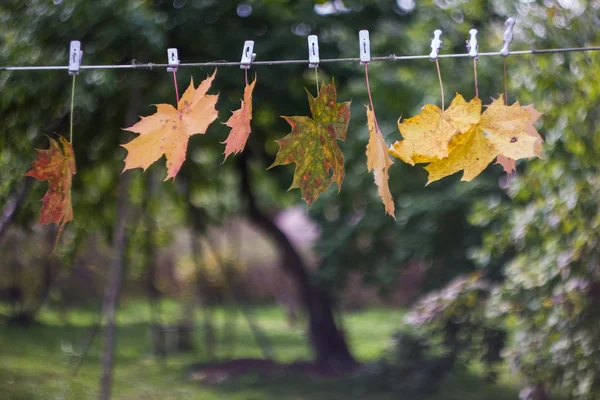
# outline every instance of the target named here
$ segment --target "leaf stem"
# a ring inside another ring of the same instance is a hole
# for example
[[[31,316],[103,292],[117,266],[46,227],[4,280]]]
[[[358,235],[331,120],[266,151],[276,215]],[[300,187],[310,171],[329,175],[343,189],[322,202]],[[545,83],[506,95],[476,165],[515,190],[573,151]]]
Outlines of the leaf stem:
[[[315,67],[315,80],[317,92],[317,97],[319,94],[319,90],[318,73],[318,69],[319,68]]]
[[[245,72],[245,85],[248,86],[248,70],[246,67]]]
[[[71,76],[73,77],[72,82],[71,102],[70,115],[70,137],[69,141],[72,145],[73,141],[73,123],[74,105],[74,101],[75,85],[76,73]]]
[[[504,59],[504,95],[505,105],[509,106],[508,105],[508,99],[507,80],[507,60],[505,56]]]
[[[179,94],[177,81],[176,74],[176,70],[173,70],[173,74],[175,90],[176,94],[177,102],[177,106],[179,103],[180,99]]]
[[[474,75],[475,93],[477,98],[479,98],[478,87],[477,68],[477,59],[475,58],[473,59]]]
[[[366,63],[365,66],[365,73],[366,83],[368,94],[370,105],[371,111],[373,112],[374,122],[376,130],[377,131],[379,131],[378,123],[375,114],[372,98],[368,74],[368,63]]]
[[[436,61],[435,59],[437,69],[438,77],[440,85],[441,95],[441,102],[442,106],[441,108],[443,112],[445,110],[444,91],[443,86],[440,69],[438,60],[436,57]]]

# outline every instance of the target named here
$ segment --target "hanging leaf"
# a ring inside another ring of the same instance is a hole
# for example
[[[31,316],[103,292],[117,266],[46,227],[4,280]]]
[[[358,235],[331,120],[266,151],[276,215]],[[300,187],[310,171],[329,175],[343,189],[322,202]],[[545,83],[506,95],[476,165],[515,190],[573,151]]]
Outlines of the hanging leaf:
[[[421,113],[398,124],[399,129],[404,140],[395,142],[390,149],[390,154],[409,164],[432,162],[448,156],[448,146],[451,139],[456,135],[467,131],[478,122],[481,111],[481,102],[477,97],[467,103],[461,95],[457,94],[449,108],[444,111],[432,104],[428,104],[423,107]]]
[[[39,181],[47,180],[49,183],[49,187],[42,201],[39,224],[47,224],[54,223],[58,225],[59,229],[57,237],[57,242],[61,234],[66,223],[73,220],[73,213],[71,199],[71,191],[72,177],[76,172],[75,159],[71,143],[59,136],[60,146],[56,140],[49,138],[50,145],[50,149],[36,149],[38,158],[32,164],[32,169],[24,176],[30,176]]]
[[[541,157],[542,145],[543,140],[539,133],[535,127],[534,124],[539,118],[543,113],[536,111],[533,104],[531,104],[526,106],[522,106],[522,108],[530,112],[530,119],[528,124],[525,130],[533,137],[538,138],[535,149],[536,149],[536,156]],[[497,158],[496,164],[500,164],[508,175],[512,174],[516,169],[516,160],[506,157],[500,154]]]
[[[169,104],[156,104],[157,112],[148,117],[144,117],[133,126],[125,129],[139,134],[140,135],[128,143],[123,145],[128,151],[123,171],[134,168],[141,168],[146,169],[164,154],[166,156],[168,173],[165,180],[175,177],[186,158],[187,146],[189,137],[195,134],[204,134],[209,126],[218,116],[215,106],[219,95],[207,95],[216,74],[216,69],[212,76],[208,77],[195,89],[192,78],[190,85],[179,101],[177,110]]]
[[[256,81],[256,77],[252,83],[245,86],[244,93],[244,98],[241,104],[241,108],[233,112],[226,125],[232,128],[226,140],[222,143],[226,145],[224,155],[225,153],[225,160],[231,153],[236,154],[243,151],[248,138],[251,131],[250,122],[252,118],[252,94]]]
[[[516,160],[500,155],[499,155],[496,160],[496,164],[497,164],[501,165],[504,171],[509,175],[510,175],[516,171]]]
[[[375,114],[367,105],[367,121],[369,134],[370,138],[366,150],[368,171],[373,173],[375,182],[378,187],[378,193],[383,202],[386,212],[395,219],[395,205],[388,184],[389,178],[388,171],[393,162],[387,153],[387,145],[375,121]]]
[[[290,188],[301,188],[303,200],[310,206],[333,182],[337,183],[339,192],[344,176],[344,160],[343,155],[338,145],[337,140],[345,141],[350,115],[350,108],[351,102],[336,103],[336,89],[333,83],[325,85],[323,82],[318,96],[314,98],[307,92],[312,118],[301,116],[283,117],[290,124],[292,129],[291,133],[278,141],[280,147],[274,162],[269,168],[279,165],[295,163],[296,167],[293,182]],[[330,177],[330,170],[334,171]]]
[[[499,155],[514,159],[527,158],[539,156],[541,150],[539,136],[532,135],[533,108],[521,107],[518,102],[510,106],[504,106],[502,95],[498,100],[494,101],[481,116],[479,123],[467,132],[454,136],[449,145],[449,156],[444,159],[432,162],[425,168],[429,173],[428,184],[464,169],[462,181],[470,181],[478,175]]]

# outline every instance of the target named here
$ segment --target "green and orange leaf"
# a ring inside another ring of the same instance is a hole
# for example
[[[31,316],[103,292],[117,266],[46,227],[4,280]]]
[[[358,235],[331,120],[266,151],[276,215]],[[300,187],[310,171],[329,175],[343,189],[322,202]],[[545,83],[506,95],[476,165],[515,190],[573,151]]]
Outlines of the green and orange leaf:
[[[344,158],[337,141],[345,141],[350,115],[350,108],[351,102],[337,103],[337,96],[335,84],[323,84],[316,98],[308,93],[308,99],[311,112],[313,118],[302,116],[283,117],[290,125],[292,129],[291,133],[278,141],[280,147],[274,162],[269,168],[279,165],[295,163],[296,167],[293,182],[290,188],[301,188],[302,196],[309,206],[335,181],[339,191],[344,178]]]
[[[57,224],[59,228],[57,242],[66,223],[73,220],[73,213],[71,199],[71,193],[72,177],[76,172],[75,159],[71,143],[62,137],[59,137],[60,144],[55,140],[49,137],[50,149],[36,149],[38,158],[32,164],[32,169],[24,176],[30,176],[40,181],[49,181],[49,187],[42,201],[39,224],[48,224],[53,223]]]

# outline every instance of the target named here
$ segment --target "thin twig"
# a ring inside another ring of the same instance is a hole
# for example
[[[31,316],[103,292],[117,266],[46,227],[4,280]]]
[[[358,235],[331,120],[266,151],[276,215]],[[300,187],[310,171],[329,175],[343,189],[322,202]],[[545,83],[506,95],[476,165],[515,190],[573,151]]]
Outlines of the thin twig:
[[[509,106],[508,105],[508,98],[507,79],[507,60],[505,56],[504,59],[504,95],[505,105]]]
[[[72,376],[75,377],[78,373],[84,361],[88,354],[90,349],[93,342],[96,337],[102,322],[102,313],[98,320],[91,329],[90,329],[85,342],[83,350],[77,360],[74,368],[72,372]]]
[[[473,59],[474,75],[475,93],[477,98],[479,98],[478,87],[477,68],[477,59],[475,58]]]
[[[74,106],[74,102],[75,84],[76,74],[73,74],[72,85],[71,99],[70,118],[70,138],[69,142],[70,142],[72,146],[73,143],[73,122]]]
[[[255,336],[258,344],[262,351],[266,359],[273,359],[274,355],[272,346],[270,340],[254,322],[251,311],[243,306],[243,302],[234,288],[232,280],[225,262],[221,257],[216,246],[208,233],[204,232],[203,235],[206,242],[211,252],[225,279],[225,288],[229,295],[229,296],[235,303],[246,319],[249,326],[252,332]]]
[[[176,74],[176,70],[173,70],[173,74],[175,90],[176,94],[177,101],[177,105],[179,104],[180,98],[179,94],[177,81]]]
[[[440,85],[441,95],[441,108],[443,112],[445,109],[444,91],[443,86],[439,64],[439,62],[437,58],[435,61]]]
[[[370,105],[371,110],[373,114],[374,123],[376,131],[378,133],[379,129],[375,114],[372,98],[368,75],[368,63],[366,63],[365,66],[365,75],[366,83],[368,94]]]

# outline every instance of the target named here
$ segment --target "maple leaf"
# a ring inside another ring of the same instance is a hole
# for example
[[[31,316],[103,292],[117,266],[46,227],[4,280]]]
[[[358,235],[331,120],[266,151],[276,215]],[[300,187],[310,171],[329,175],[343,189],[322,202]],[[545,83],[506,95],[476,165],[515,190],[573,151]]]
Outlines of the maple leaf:
[[[179,101],[176,109],[170,104],[156,104],[157,112],[147,117],[142,117],[140,121],[128,128],[123,129],[140,135],[122,146],[128,150],[123,171],[134,168],[141,168],[145,170],[164,154],[166,156],[168,173],[166,179],[175,178],[185,159],[189,137],[195,134],[204,134],[209,126],[218,116],[215,106],[219,95],[207,95],[216,74],[216,69],[212,76],[208,77],[195,89],[193,80]]]
[[[504,171],[509,175],[510,175],[516,171],[516,160],[506,157],[502,155],[498,155],[498,156],[496,160],[496,164],[497,164],[501,165]]]
[[[290,124],[292,129],[291,133],[278,141],[280,146],[274,162],[270,167],[292,163],[296,164],[293,182],[290,188],[300,188],[304,199],[309,207],[333,182],[337,183],[339,192],[344,176],[344,160],[343,155],[338,145],[337,140],[345,141],[350,115],[350,108],[351,102],[337,103],[336,85],[323,83],[318,96],[314,97],[307,91],[309,105],[313,118],[302,116],[283,117]],[[330,177],[330,170],[334,171]]]
[[[226,144],[224,155],[225,153],[225,160],[232,153],[236,154],[243,151],[248,138],[251,131],[250,124],[252,117],[252,94],[256,81],[256,77],[251,84],[245,86],[244,93],[244,98],[241,104],[241,108],[233,112],[226,125],[232,128],[226,140],[221,143]]]
[[[543,140],[539,133],[535,127],[534,124],[539,118],[543,114],[536,110],[535,109],[533,104],[531,104],[526,106],[522,106],[522,108],[530,112],[530,119],[527,126],[525,130],[532,136],[538,138],[535,149],[536,149],[536,156],[541,158],[542,144]],[[506,157],[502,155],[498,155],[496,163],[502,166],[505,172],[509,175],[516,171],[516,160]]]
[[[444,159],[432,162],[425,168],[429,173],[429,179],[427,184],[464,169],[462,181],[470,181],[478,175],[499,155],[514,159],[534,157],[540,155],[539,138],[531,134],[531,111],[520,106],[518,102],[510,106],[504,106],[502,95],[498,100],[494,101],[481,116],[479,123],[468,131],[454,137],[449,144],[449,156]]]
[[[39,224],[47,224],[54,223],[58,225],[59,229],[56,240],[58,240],[66,223],[73,220],[73,213],[71,199],[71,191],[72,177],[76,172],[75,160],[72,145],[64,137],[59,137],[60,147],[56,140],[49,138],[50,145],[49,149],[36,149],[38,158],[32,164],[32,169],[24,176],[30,176],[39,181],[47,180],[49,183],[49,187],[42,200],[42,206],[40,210],[40,217]]]
[[[375,116],[373,111],[367,105],[367,121],[369,134],[370,138],[366,150],[368,171],[373,173],[375,182],[378,187],[378,193],[383,202],[386,212],[394,218],[395,207],[393,199],[390,192],[388,182],[389,178],[388,171],[393,162],[387,153],[387,145],[375,121]]]
[[[448,156],[448,146],[451,139],[457,134],[464,133],[479,121],[481,110],[481,102],[477,97],[467,103],[461,95],[457,93],[449,108],[444,111],[432,104],[428,104],[423,107],[421,113],[397,124],[404,140],[395,142],[389,149],[390,154],[410,164],[431,162]]]

